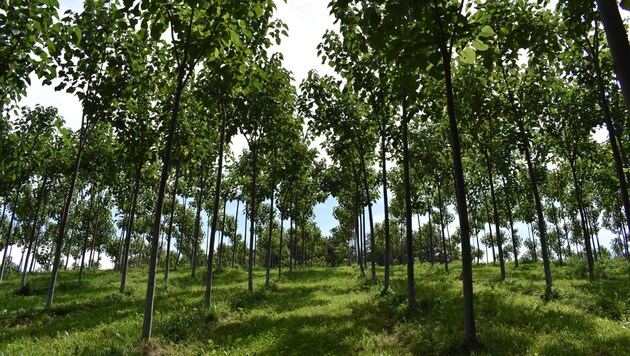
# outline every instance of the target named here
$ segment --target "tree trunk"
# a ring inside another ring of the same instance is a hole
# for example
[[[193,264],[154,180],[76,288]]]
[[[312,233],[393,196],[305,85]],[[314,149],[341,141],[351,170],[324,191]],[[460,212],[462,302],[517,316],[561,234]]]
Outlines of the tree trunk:
[[[99,222],[100,214],[98,214],[98,212],[100,205],[98,201],[97,202],[97,214],[95,218],[92,237],[92,245],[90,254],[88,262],[88,265],[91,269],[94,265],[93,260],[93,255],[97,246],[96,244],[98,235]],[[99,200],[102,201],[101,197]]]
[[[266,271],[265,286],[269,286],[270,274],[272,250],[272,236],[274,220],[274,200],[276,172],[276,164],[277,148],[274,149],[272,168],[271,192],[270,203],[269,231],[267,251]]]
[[[282,212],[280,212],[280,232],[279,245],[278,266],[278,277],[281,277],[282,273],[282,269],[283,261],[282,257],[283,255],[283,226],[284,220],[282,214]],[[284,209],[286,201],[286,199],[285,198],[285,202],[281,204]]]
[[[28,251],[26,255],[26,260],[24,263],[24,268],[22,274],[21,280],[20,287],[23,288],[25,284],[26,278],[29,268],[29,257],[31,254],[31,248],[34,242],[36,234],[39,237],[39,228],[37,224],[39,219],[39,214],[41,206],[43,201],[47,186],[47,174],[42,179],[42,184],[40,188],[38,195],[36,208],[35,215],[32,226],[29,241]]]
[[[563,265],[562,250],[561,252],[562,248],[561,233],[559,225],[559,220],[557,216],[556,216],[554,220],[555,224],[557,237],[558,243],[558,251],[559,261],[560,265]]]
[[[570,241],[569,235],[567,229],[566,218],[563,214],[563,228],[564,234],[567,244],[567,255],[570,259],[572,257]]]
[[[182,92],[185,84],[184,78],[188,64],[188,53],[190,45],[190,39],[195,11],[193,7],[191,14],[184,45],[184,50],[179,63],[178,71],[177,86],[173,103],[165,150],[162,162],[162,169],[159,188],[155,210],[151,243],[151,252],[144,312],[142,331],[142,340],[149,340],[151,336],[151,331],[152,327],[157,264],[157,254],[161,225],[162,212],[164,203],[164,199],[170,168],[172,149],[176,131],[178,114],[180,105]]]
[[[439,213],[441,229],[442,245],[442,250],[443,250],[442,254],[443,260],[445,267],[445,271],[448,272],[448,259],[446,247],[446,241],[444,229],[443,209],[443,205],[441,193],[441,188],[438,182],[438,195]]]
[[[381,129],[381,158],[383,186],[383,197],[384,219],[385,246],[384,263],[385,267],[384,276],[384,285],[383,289],[385,292],[389,290],[390,286],[390,246],[391,242],[390,235],[388,198],[388,194],[387,190],[388,188],[386,160],[386,121],[383,121]]]
[[[165,288],[168,288],[168,283],[170,268],[171,242],[172,233],[173,229],[174,221],[174,217],[176,198],[178,185],[180,174],[181,163],[176,166],[175,179],[171,200],[170,209],[170,216],[167,237],[166,259],[165,262],[165,272],[164,276]]]
[[[460,223],[462,259],[463,306],[465,337],[465,342],[468,349],[472,350],[477,346],[476,330],[473,305],[473,292],[472,261],[470,243],[470,232],[466,196],[466,191],[463,171],[460,139],[457,124],[455,109],[455,102],[452,85],[451,62],[451,58],[452,48],[447,48],[446,38],[444,34],[444,28],[440,21],[441,35],[440,48],[445,76],[445,85],[450,132],[450,139],[453,161],[453,166],[458,214]],[[437,8],[435,8],[436,16],[440,19]]]
[[[87,122],[87,118],[85,112],[83,112],[80,130],[79,145],[77,155],[73,164],[73,170],[71,178],[69,190],[67,194],[63,209],[58,226],[58,231],[57,238],[55,242],[55,250],[47,296],[46,305],[46,309],[50,309],[52,305],[57,276],[62,254],[63,241],[65,236],[67,221],[73,197],[81,161],[82,154],[87,140],[89,126]],[[90,83],[88,82],[87,86],[89,90]]]
[[[252,180],[251,202],[250,231],[250,246],[248,268],[248,289],[251,293],[253,290],[253,257],[254,250],[253,246],[254,242],[255,227],[256,207],[256,188],[257,170],[257,166],[258,150],[257,143],[254,143],[253,148]]]
[[[627,35],[616,1],[612,0],[597,0],[597,5],[601,18],[613,59],[613,61],[624,99],[628,111],[630,114],[630,63],[627,58],[630,58],[630,46]]]
[[[223,200],[223,210],[221,228],[222,226],[218,250],[217,271],[221,271],[222,269],[222,261],[224,245],[224,239],[225,227],[226,211],[227,201]]]
[[[205,302],[204,306],[207,310],[210,307],[212,294],[213,272],[213,261],[215,237],[217,226],[218,214],[221,192],[223,162],[226,128],[227,113],[226,112],[226,105],[224,101],[222,106],[223,112],[221,127],[220,141],[218,158],[217,179],[215,187],[212,215],[213,213],[210,235],[210,247],[208,251],[207,271],[206,282]]]
[[[128,228],[126,232],[125,240],[123,249],[123,253],[121,261],[121,282],[119,292],[122,293],[125,291],[129,256],[131,239],[133,231],[135,218],[135,214],[137,207],[137,203],[139,192],[140,187],[141,171],[141,166],[137,166],[135,174],[131,208],[128,219]]]
[[[487,195],[484,194],[484,205],[486,212],[486,217],[488,225],[488,228],[490,240],[491,250],[492,248],[493,266],[496,262],[496,256],[494,246],[494,241],[492,231],[491,219],[487,202]],[[487,249],[487,244],[486,247]]]
[[[362,172],[363,183],[366,195],[368,212],[369,223],[370,231],[370,245],[371,251],[370,255],[371,261],[371,271],[372,283],[376,285],[376,273],[375,250],[375,243],[374,228],[372,206],[371,196],[367,176],[367,171],[365,163],[365,154],[364,149],[361,145],[361,153],[360,160]]]
[[[362,237],[361,239],[360,216],[359,212],[360,200],[358,192],[355,201],[355,222],[357,253],[357,259],[360,269],[362,278],[365,278],[365,270],[363,262],[363,257],[361,245]]]
[[[538,184],[531,157],[528,140],[525,137],[525,131],[522,122],[519,120],[519,128],[523,137],[523,144],[532,188],[532,192],[534,196],[538,222],[539,235],[541,246],[543,263],[545,272],[546,290],[547,295],[551,292],[552,284],[552,279],[547,244],[545,223],[541,199],[538,188]]]
[[[293,216],[293,207],[294,203],[292,201],[291,204],[289,217],[290,221],[289,234],[289,272],[292,272],[293,268],[293,256],[294,258],[293,249],[294,232],[293,227],[294,223]]]
[[[237,203],[235,215],[235,224],[233,233],[232,246],[232,261],[231,265],[233,269],[235,266],[235,258],[236,254],[237,240],[236,241],[237,235],[238,219],[239,215],[240,199],[237,199]]]
[[[493,207],[493,215],[495,227],[497,245],[498,249],[501,275],[501,280],[506,279],[505,261],[503,253],[503,243],[501,235],[499,215],[498,208],[498,200],[495,193],[492,160],[487,148],[483,151],[485,152],[490,185],[491,199]]]
[[[244,229],[243,248],[243,267],[247,262],[247,245],[248,227],[249,215],[247,209],[247,205],[245,208],[245,224]]]
[[[40,246],[41,227],[43,226],[48,212],[45,210],[47,202],[47,191],[45,195],[44,206],[44,213],[41,214],[41,217],[38,229],[36,233],[36,237],[34,246],[32,254],[32,259],[29,269],[29,273],[32,273],[34,270],[37,259],[36,260],[38,250]]]
[[[428,194],[427,195],[427,210],[428,214],[429,240],[428,259],[432,266],[433,266],[434,262],[434,258],[433,235],[433,226],[431,216],[432,209],[431,200]],[[420,246],[420,253],[422,253],[422,246]]]
[[[8,251],[11,244],[11,237],[13,230],[13,226],[15,219],[16,213],[16,209],[19,198],[21,191],[22,183],[24,176],[24,171],[20,176],[16,191],[14,201],[12,209],[12,213],[8,228],[3,255],[2,263],[0,267],[0,282],[2,282],[3,277],[6,266],[7,256]]]
[[[422,257],[422,237],[421,230],[420,213],[419,213],[417,214],[416,214],[418,226],[418,236],[419,254],[418,259],[421,264],[423,262]]]
[[[587,219],[584,207],[581,191],[581,186],[580,186],[574,161],[570,160],[571,171],[574,182],[575,189],[578,206],[583,234],[588,265],[589,271],[589,275],[593,278],[594,265],[593,256],[590,241],[588,230],[586,224],[586,219]]]
[[[81,254],[81,259],[79,277],[79,281],[81,283],[84,271],[84,266],[86,250],[89,237],[89,233],[94,204],[94,200],[95,190],[94,184],[92,184],[90,190],[90,200],[88,214],[85,231],[84,239]]]
[[[191,277],[194,278],[196,277],[196,269],[198,250],[201,220],[201,213],[203,201],[203,197],[205,185],[204,176],[204,165],[203,160],[200,165],[199,196],[198,194],[197,200],[196,213],[195,224],[193,248],[193,253],[191,265]]]
[[[623,25],[620,21],[617,30],[622,29],[622,33],[615,33],[611,26],[615,26],[615,21],[617,21],[610,12],[615,12],[617,18],[620,17],[614,1],[608,0],[597,0],[600,11],[613,56],[613,60],[618,73],[618,78],[621,83],[622,76],[626,76],[626,82],[621,84],[624,91],[624,97],[627,107],[630,113],[630,65],[627,60],[630,56],[630,50]],[[603,113],[607,130],[609,134],[609,141],[612,150],[616,173],[620,186],[620,192],[626,218],[626,221],[630,222],[630,198],[628,194],[628,189],[622,161],[621,147],[617,143],[615,130],[606,94],[605,86],[599,60],[599,44],[597,40],[597,22],[595,26],[596,31],[595,44],[593,47],[593,61],[598,88],[599,99],[598,101]],[[626,52],[627,58],[621,61],[616,57],[612,47],[611,36],[615,37],[615,45],[619,53],[621,48],[620,42],[625,40]],[[609,13],[607,19],[604,19],[604,14],[602,10]],[[610,23],[607,25],[606,21],[613,21]],[[628,227],[625,225],[624,230]]]
[[[306,219],[303,213],[302,218],[301,230],[302,236],[302,255],[301,264],[304,268],[306,265],[306,248],[305,244],[306,240]]]
[[[410,172],[410,160],[408,138],[408,125],[411,118],[408,111],[406,90],[404,90],[402,96],[402,129],[403,151],[403,164],[404,178],[403,182],[404,186],[405,212],[406,234],[407,262],[407,286],[408,308],[411,311],[415,310],[415,290],[414,267],[413,244],[411,193]]]
[[[503,186],[504,186],[506,197],[505,196],[509,225],[510,223],[510,230],[513,247],[513,251],[515,263],[515,268],[518,268],[519,264],[518,263],[518,245],[514,231],[514,222],[512,212],[512,207],[510,202],[511,198],[509,191],[509,186],[507,185],[505,176],[502,175]]]

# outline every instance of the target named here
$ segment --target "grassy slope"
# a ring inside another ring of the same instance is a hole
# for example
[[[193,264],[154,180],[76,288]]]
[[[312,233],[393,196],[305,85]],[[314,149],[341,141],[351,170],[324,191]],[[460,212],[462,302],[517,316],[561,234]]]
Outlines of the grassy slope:
[[[445,273],[442,266],[416,265],[418,310],[411,314],[406,310],[405,271],[401,265],[393,268],[393,292],[381,297],[379,289],[358,278],[358,269],[352,267],[303,269],[276,279],[271,287],[263,289],[264,270],[255,271],[255,293],[246,293],[246,271],[230,269],[216,275],[213,308],[203,311],[203,278],[191,279],[189,270],[174,271],[168,291],[160,281],[158,285],[152,351],[182,354],[220,353],[237,354],[346,354],[362,351],[371,354],[461,354],[462,333],[460,265],[455,264],[450,273]],[[525,265],[518,269],[508,267],[508,280],[498,282],[498,266],[475,266],[475,308],[479,340],[484,344],[483,354],[605,354],[618,355],[630,353],[630,269],[626,261],[609,261],[597,267],[600,278],[591,282],[579,276],[584,271],[582,263],[574,262],[567,267],[554,267],[555,290],[551,301],[545,302],[542,266],[538,264]],[[53,310],[48,312],[43,309],[48,274],[38,274],[31,277],[32,296],[17,296],[19,277],[11,274],[0,286],[0,354],[104,354],[139,353],[146,269],[130,270],[128,293],[118,294],[119,274],[114,271],[88,271],[82,284],[77,283],[78,272],[61,272]]]

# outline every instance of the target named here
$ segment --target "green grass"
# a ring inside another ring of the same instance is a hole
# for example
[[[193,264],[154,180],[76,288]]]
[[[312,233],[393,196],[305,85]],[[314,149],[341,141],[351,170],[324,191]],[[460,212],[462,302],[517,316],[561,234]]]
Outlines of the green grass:
[[[263,288],[264,270],[255,270],[255,293],[247,293],[247,272],[239,269],[229,269],[216,274],[212,308],[204,310],[204,276],[193,279],[187,269],[172,272],[168,289],[158,280],[152,343],[141,345],[140,337],[147,270],[134,268],[129,274],[127,293],[118,294],[119,273],[115,271],[87,271],[84,283],[78,283],[78,271],[60,272],[54,307],[49,311],[43,308],[49,274],[36,274],[30,277],[29,287],[18,293],[19,275],[10,273],[0,286],[0,354],[85,354],[96,355],[137,354],[142,352],[180,354],[276,355],[280,354],[313,355],[365,353],[389,355],[410,354],[464,354],[462,317],[461,264],[452,265],[449,273],[444,272],[442,266],[416,265],[417,310],[409,311],[406,306],[406,270],[402,265],[392,268],[392,289],[387,293],[381,293],[382,285],[375,286],[360,278],[357,267],[325,268],[303,268],[274,279],[271,286]],[[476,318],[478,337],[482,345],[479,354],[520,354],[621,355],[630,353],[630,266],[625,260],[598,262],[596,279],[591,281],[584,277],[584,264],[579,261],[571,261],[565,266],[553,266],[554,288],[550,296],[545,295],[543,270],[541,264],[526,264],[517,269],[508,265],[508,279],[500,282],[498,266],[474,265]]]

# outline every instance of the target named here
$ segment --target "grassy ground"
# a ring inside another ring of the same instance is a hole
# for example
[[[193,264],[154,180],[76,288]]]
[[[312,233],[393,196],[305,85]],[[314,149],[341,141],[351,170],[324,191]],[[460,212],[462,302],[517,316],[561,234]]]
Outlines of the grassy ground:
[[[255,272],[255,293],[247,293],[246,271],[238,269],[228,269],[216,275],[212,309],[203,310],[204,286],[203,275],[193,279],[187,269],[172,272],[168,290],[159,281],[152,342],[147,346],[139,343],[146,282],[146,269],[130,270],[128,292],[118,294],[119,274],[115,271],[88,271],[82,283],[78,283],[78,272],[61,272],[53,309],[47,312],[43,307],[48,279],[47,273],[30,276],[29,288],[18,294],[19,276],[11,274],[0,286],[0,354],[91,354],[135,354],[143,352],[181,354],[281,354],[312,355],[365,353],[370,354],[463,354],[461,265],[455,263],[447,274],[442,266],[418,265],[416,271],[417,311],[406,309],[406,269],[402,266],[393,267],[392,292],[382,295],[380,285],[374,286],[359,277],[357,267],[327,268],[304,268],[275,279],[270,287],[263,288],[264,270]],[[478,336],[483,346],[478,354],[561,354],[580,355],[604,354],[617,355],[630,354],[630,268],[627,261],[601,261],[597,267],[597,279],[590,281],[584,277],[585,266],[577,260],[566,266],[554,266],[554,290],[549,301],[545,300],[542,264],[523,265],[517,270],[508,265],[508,279],[500,282],[498,266],[475,265],[475,308]]]

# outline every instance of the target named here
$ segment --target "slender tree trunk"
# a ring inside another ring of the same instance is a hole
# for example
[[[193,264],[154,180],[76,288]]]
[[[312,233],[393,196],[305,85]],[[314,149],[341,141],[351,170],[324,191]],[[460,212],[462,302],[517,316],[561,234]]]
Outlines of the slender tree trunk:
[[[245,212],[245,221],[244,230],[243,249],[243,264],[244,266],[247,262],[247,245],[248,227],[249,215],[247,211],[247,207],[246,205]]]
[[[249,253],[248,274],[248,289],[251,293],[253,290],[253,258],[254,250],[253,246],[254,242],[255,227],[256,207],[256,189],[257,169],[257,165],[258,151],[257,142],[253,146],[253,154],[252,177],[252,187],[250,223],[250,249]]]
[[[284,229],[283,225],[284,221],[282,214],[282,212],[280,212],[280,235],[279,242],[278,273],[278,277],[281,277],[282,273],[283,259],[282,260],[283,252],[283,235]],[[286,199],[285,198],[285,202],[281,204],[284,209],[286,201]]]
[[[213,260],[215,236],[217,227],[218,214],[221,192],[223,161],[224,150],[226,130],[227,112],[226,104],[224,101],[222,106],[223,112],[221,127],[220,141],[218,158],[217,177],[215,188],[212,215],[213,213],[210,235],[210,247],[208,251],[207,271],[206,282],[205,302],[204,306],[207,310],[211,304],[213,276]]]
[[[560,265],[563,265],[562,250],[561,232],[560,230],[558,217],[557,219],[557,215],[554,219],[556,230],[558,242],[558,253]]]
[[[167,237],[166,259],[165,262],[165,272],[164,276],[165,288],[168,288],[168,282],[170,269],[171,245],[171,239],[173,230],[174,220],[174,216],[176,199],[177,191],[180,175],[181,163],[176,166],[175,179],[171,200],[170,209],[170,216]]]
[[[402,129],[403,151],[403,168],[404,176],[403,180],[404,188],[405,210],[406,234],[407,262],[407,286],[408,308],[411,311],[415,310],[415,290],[414,267],[413,244],[411,193],[410,172],[410,160],[408,140],[408,125],[411,118],[408,110],[406,89],[402,96]]]
[[[505,280],[506,276],[505,261],[503,253],[503,243],[501,235],[499,215],[498,208],[498,200],[495,193],[494,182],[492,159],[486,147],[485,153],[490,184],[491,199],[493,207],[493,215],[495,227],[497,244],[499,256],[500,268],[501,276],[501,280]]]
[[[29,242],[28,251],[26,255],[26,260],[24,263],[24,268],[22,274],[21,280],[20,287],[23,288],[25,284],[26,278],[29,268],[29,257],[31,253],[31,248],[34,242],[36,234],[39,237],[39,228],[37,224],[39,219],[39,214],[41,206],[43,201],[47,186],[47,175],[44,175],[38,195],[36,208],[30,235]]]
[[[233,269],[235,266],[235,258],[236,254],[237,240],[236,241],[237,235],[238,219],[239,215],[240,199],[237,199],[237,203],[235,215],[235,224],[233,233],[232,246],[232,261],[231,265]]]
[[[26,248],[22,248],[22,251],[19,264],[18,265],[17,272],[20,273],[22,272],[23,263],[24,261],[24,257],[26,253]]]
[[[563,216],[563,228],[564,234],[567,244],[567,254],[568,258],[571,258],[572,256],[570,241],[570,240],[567,228],[566,218],[567,217]]]
[[[587,223],[586,219],[587,219],[584,207],[581,191],[581,186],[578,179],[574,160],[570,160],[571,171],[573,177],[577,200],[583,234],[587,259],[588,266],[589,270],[589,275],[593,278],[594,264],[593,257],[589,235],[588,230],[586,224]]]
[[[538,184],[532,161],[529,146],[529,142],[525,139],[523,139],[524,152],[525,154],[532,188],[532,192],[534,196],[537,214],[539,235],[541,246],[547,292],[550,293],[552,286],[552,279],[547,244],[545,223],[541,199],[538,188]],[[521,122],[519,120],[519,128],[521,132],[521,135],[525,136],[525,131]]]
[[[513,247],[513,251],[515,263],[515,268],[518,268],[519,264],[518,263],[518,242],[515,235],[514,228],[514,222],[512,213],[511,198],[509,191],[509,186],[507,185],[505,176],[502,175],[502,179],[506,197],[505,197],[508,219],[510,226],[510,230]]]
[[[441,193],[441,188],[439,184],[438,185],[438,196],[439,212],[441,228],[442,242],[442,247],[443,253],[442,251],[444,266],[445,264],[445,271],[448,272],[448,259],[446,247],[446,240],[444,230],[443,207],[443,205]]]
[[[370,190],[367,177],[367,171],[365,163],[365,153],[363,148],[361,145],[361,155],[360,159],[362,172],[363,183],[366,195],[368,212],[369,223],[370,233],[370,245],[371,251],[370,255],[371,261],[371,271],[372,283],[376,285],[376,272],[375,249],[375,245],[374,226],[373,219],[372,204]]]
[[[451,62],[452,47],[448,47],[444,28],[437,7],[433,7],[439,24],[441,34],[438,39],[445,76],[445,85],[447,105],[447,111],[449,119],[450,135],[450,139],[453,161],[453,166],[458,214],[460,223],[462,258],[463,307],[464,324],[465,334],[465,344],[469,350],[473,350],[477,346],[476,330],[473,305],[473,293],[472,260],[470,244],[470,232],[467,207],[465,182],[462,163],[461,144],[457,124],[455,109],[455,102],[452,83]],[[463,0],[460,4],[460,10],[464,3]]]
[[[381,126],[381,155],[383,194],[384,222],[385,244],[384,262],[385,266],[383,291],[388,291],[390,287],[390,261],[391,257],[390,246],[391,242],[390,235],[388,198],[388,194],[387,190],[388,188],[386,160],[386,151],[387,147],[386,142],[386,122],[383,122]]]
[[[362,239],[361,236],[360,220],[359,205],[360,207],[359,201],[360,203],[358,192],[355,201],[355,227],[356,233],[357,255],[357,259],[360,269],[362,278],[365,278],[365,270],[363,260],[363,256],[361,244]]]
[[[13,223],[15,220],[15,216],[17,208],[17,204],[20,197],[20,193],[22,190],[22,183],[24,180],[24,169],[20,175],[18,184],[15,190],[15,197],[13,200],[13,208],[11,208],[11,218],[8,229],[6,241],[4,247],[4,253],[2,257],[2,266],[0,266],[0,283],[2,282],[2,278],[4,275],[5,268],[7,267],[7,253],[11,244],[11,234],[13,231]]]
[[[293,256],[294,258],[293,249],[294,232],[293,227],[294,223],[293,216],[293,207],[294,203],[292,201],[291,204],[289,218],[290,225],[289,230],[289,272],[292,272],[293,268]]]
[[[79,277],[79,282],[81,282],[83,278],[85,257],[88,239],[89,237],[89,233],[93,210],[94,203],[94,199],[95,191],[94,184],[92,184],[90,190],[90,200],[88,214],[85,231],[84,239],[81,254],[81,259]]]
[[[78,151],[73,166],[73,171],[68,192],[66,198],[58,227],[58,234],[55,243],[55,251],[52,265],[51,276],[48,289],[46,304],[46,309],[50,309],[52,305],[57,276],[61,258],[64,237],[65,237],[67,221],[79,171],[82,154],[87,140],[89,125],[86,123],[88,119],[84,111],[80,129],[80,134]],[[90,83],[88,82],[87,86],[89,94]]]
[[[191,275],[194,279],[196,276],[196,270],[198,250],[200,230],[201,228],[201,213],[203,201],[204,189],[205,184],[204,177],[204,165],[202,160],[200,167],[199,193],[197,200],[196,212],[195,225],[194,236],[193,249],[193,253],[191,265]]]
[[[274,219],[274,200],[276,172],[276,164],[277,148],[274,149],[272,168],[271,190],[270,205],[269,231],[267,251],[266,272],[265,282],[265,286],[269,286],[271,264],[272,248],[272,238]]]
[[[434,261],[434,256],[433,235],[433,226],[431,216],[432,209],[431,200],[428,194],[427,197],[427,206],[428,216],[429,238],[429,250],[428,257],[429,261],[433,267]]]
[[[13,206],[11,210],[12,211],[11,218],[9,224],[8,229],[3,256],[2,263],[0,267],[0,281],[1,283],[5,271],[7,259],[7,254],[9,249],[11,245],[11,236],[13,231],[13,227],[16,215],[17,205],[21,191],[22,185],[24,178],[24,171],[20,176],[16,191]]]
[[[493,266],[496,262],[496,256],[494,246],[494,241],[492,232],[492,228],[490,215],[487,200],[487,195],[484,194],[484,205],[486,212],[486,217],[487,221],[491,247],[493,260]],[[486,247],[487,249],[487,244]]]
[[[131,239],[133,231],[135,218],[135,214],[137,207],[137,202],[140,188],[141,170],[141,166],[137,166],[135,174],[131,208],[128,219],[128,228],[126,232],[122,258],[121,263],[121,282],[119,292],[122,293],[125,291],[127,275]]]
[[[6,214],[6,208],[8,204],[9,194],[8,190],[4,195],[3,202],[2,206],[3,204],[2,214],[0,220],[0,221],[4,221]],[[2,226],[4,224],[0,224],[0,234],[2,231]]]
[[[301,230],[302,236],[302,255],[301,264],[304,268],[306,265],[306,248],[305,244],[306,240],[306,219],[303,213],[302,218]]]
[[[181,96],[185,83],[184,79],[187,69],[189,59],[188,53],[190,45],[190,39],[195,11],[194,6],[191,13],[184,45],[184,50],[179,63],[178,71],[177,86],[174,98],[170,121],[162,164],[162,169],[160,183],[155,210],[151,243],[151,252],[144,312],[142,331],[142,340],[149,340],[151,336],[151,331],[152,327],[157,264],[157,252],[160,234],[162,213],[167,182],[169,174],[172,152],[172,148],[175,136],[178,114],[181,100]]]
[[[601,251],[597,245],[596,242],[595,231],[592,220],[591,213],[589,210],[589,208],[585,206],[584,208],[584,212],[586,219],[586,225],[589,232],[589,237],[590,235],[592,245],[593,253],[596,262],[598,260],[598,256],[601,260]]]
[[[417,214],[416,214],[418,226],[418,236],[419,254],[418,259],[421,264],[423,262],[422,257],[422,237],[421,230],[420,213],[419,213]]]
[[[433,221],[431,218],[431,213],[433,209],[433,207],[431,204],[431,198],[427,193],[427,212],[429,220],[428,225],[429,223],[429,250],[428,259],[431,264],[432,267],[433,265],[433,260],[434,256],[433,249]],[[420,246],[420,253],[422,253],[422,246]]]
[[[44,213],[41,214],[41,218],[38,229],[36,233],[36,238],[34,248],[33,247],[32,260],[29,269],[29,273],[32,273],[34,271],[36,260],[37,262],[37,255],[41,238],[40,239],[41,233],[41,228],[46,220],[47,216],[47,213],[45,209],[46,207],[47,202],[47,198],[45,197],[44,206]],[[46,194],[45,196],[47,196],[47,192]]]
[[[222,269],[222,262],[224,245],[224,237],[225,227],[226,211],[227,201],[224,200],[223,205],[223,211],[221,227],[222,227],[218,249],[217,271],[221,271]]]
[[[99,222],[100,213],[98,215],[99,205],[98,204],[96,210],[98,211],[97,212],[93,226],[92,243],[90,254],[88,262],[88,265],[91,269],[93,266],[93,256],[95,251],[98,234]],[[99,200],[98,202],[97,200],[97,205],[101,199],[102,200],[99,196]]]

